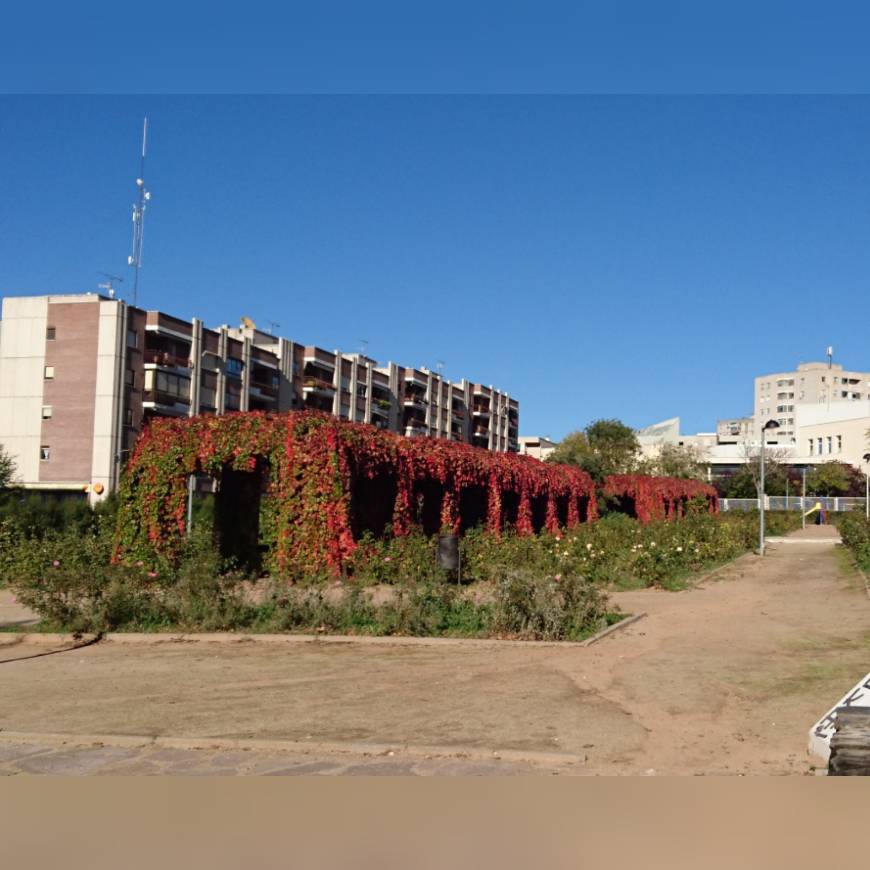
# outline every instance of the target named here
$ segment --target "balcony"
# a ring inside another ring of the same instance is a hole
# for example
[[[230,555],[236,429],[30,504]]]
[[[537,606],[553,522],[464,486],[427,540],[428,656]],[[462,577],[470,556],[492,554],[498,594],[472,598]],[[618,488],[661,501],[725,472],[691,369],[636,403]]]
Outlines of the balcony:
[[[428,389],[428,379],[425,377],[415,372],[407,372],[403,380],[407,383],[416,385],[424,389]]]
[[[405,436],[420,436],[428,434],[428,427],[425,423],[413,421],[408,421],[405,425]]]
[[[186,398],[181,398],[165,392],[151,389],[143,392],[143,410],[151,411],[159,415],[174,416],[187,416],[190,409],[190,400]]]
[[[310,376],[306,376],[303,380],[303,393],[316,393],[320,395],[326,394],[331,395],[335,393],[335,388],[334,384],[316,377]]]
[[[176,355],[165,351],[145,348],[143,355],[145,364],[151,364],[170,368],[191,369],[193,366],[193,362],[190,358]]]
[[[427,400],[422,396],[406,394],[403,400],[403,405],[406,407],[416,407],[425,409],[428,404]]]
[[[490,417],[490,410],[488,406],[479,405],[473,407],[472,412],[473,416],[480,417]]]
[[[278,387],[271,384],[267,384],[255,381],[251,383],[250,390],[251,394],[268,401],[277,401],[278,397]]]

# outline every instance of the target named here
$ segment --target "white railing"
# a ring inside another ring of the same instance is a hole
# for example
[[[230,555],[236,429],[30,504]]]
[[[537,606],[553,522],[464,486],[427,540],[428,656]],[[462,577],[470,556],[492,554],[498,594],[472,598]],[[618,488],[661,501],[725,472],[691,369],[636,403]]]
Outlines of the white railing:
[[[859,509],[865,509],[865,499],[860,497],[821,497],[813,496],[799,497],[767,496],[765,500],[765,510],[778,511],[790,510],[806,512],[814,507],[818,501],[824,510],[838,512]],[[735,510],[759,510],[759,499],[735,498],[722,498],[719,502],[720,510],[724,511]]]

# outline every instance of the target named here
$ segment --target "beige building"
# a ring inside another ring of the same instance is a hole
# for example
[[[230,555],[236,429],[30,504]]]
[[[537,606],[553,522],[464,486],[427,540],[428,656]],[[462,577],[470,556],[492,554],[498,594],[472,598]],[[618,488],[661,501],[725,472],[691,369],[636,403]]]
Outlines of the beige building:
[[[754,393],[754,439],[759,440],[761,428],[771,419],[776,419],[780,428],[770,436],[780,444],[796,443],[798,439],[796,416],[797,409],[803,406],[867,400],[870,389],[870,373],[844,370],[841,365],[818,362],[801,363],[795,371],[764,375],[755,378]]]
[[[95,294],[4,298],[0,326],[0,442],[15,460],[20,484],[33,489],[88,492],[94,501],[115,488],[123,461],[146,422],[154,416],[186,416],[254,410],[319,409],[346,420],[368,423],[406,435],[446,438],[497,451],[518,451],[519,402],[496,388],[463,380],[456,384],[425,368],[409,368],[392,363],[382,366],[368,357],[305,345],[255,329],[254,325],[208,329],[199,318],[187,321],[156,311],[147,311]]]
[[[520,436],[519,441],[519,453],[523,455],[527,455],[542,461],[546,460],[555,450],[557,443],[545,437],[539,436]]]
[[[797,413],[797,442],[794,448],[794,462],[813,464],[829,461],[843,462],[866,470],[867,466],[862,457],[870,451],[868,436],[870,432],[870,399],[834,402],[830,406],[822,404],[800,408]]]

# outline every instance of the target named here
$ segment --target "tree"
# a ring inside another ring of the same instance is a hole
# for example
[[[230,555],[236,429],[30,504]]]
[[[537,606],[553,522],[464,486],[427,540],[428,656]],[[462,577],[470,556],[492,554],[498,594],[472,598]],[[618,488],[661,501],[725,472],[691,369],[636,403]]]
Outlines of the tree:
[[[13,480],[16,470],[16,466],[14,461],[8,452],[0,444],[0,491],[9,487]]]
[[[785,480],[792,480],[784,463],[785,458],[790,454],[787,448],[765,447],[764,455],[765,475],[765,495],[785,495]],[[754,484],[754,490],[751,496],[727,496],[731,497],[747,497],[758,498],[761,484],[761,448],[745,441],[740,449],[745,461],[745,467]],[[792,485],[790,481],[789,488],[791,494]]]
[[[551,454],[547,461],[577,465],[588,472],[598,483],[611,474],[629,473],[637,467],[639,445],[634,430],[617,420],[596,420],[584,430],[571,433],[564,438]]]
[[[646,473],[662,476],[688,479],[705,480],[707,465],[705,459],[705,452],[701,446],[693,444],[685,445],[668,443],[662,445],[658,454],[653,458],[645,463],[643,469]]]
[[[814,467],[807,475],[807,489],[810,494],[824,496],[837,496],[842,495],[850,489],[850,476],[847,471],[848,465],[834,461],[820,464]]]

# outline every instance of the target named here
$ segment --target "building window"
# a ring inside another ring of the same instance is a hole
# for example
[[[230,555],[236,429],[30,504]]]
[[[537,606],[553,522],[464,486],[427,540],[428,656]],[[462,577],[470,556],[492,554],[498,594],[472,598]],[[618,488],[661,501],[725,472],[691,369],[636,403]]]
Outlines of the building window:
[[[827,450],[828,454],[832,454],[832,440],[833,442],[832,436],[827,436]]]
[[[44,379],[54,379],[55,375],[55,366],[45,366],[44,371]]]
[[[130,369],[125,369],[125,384],[133,389],[135,386],[135,374],[134,370]]]
[[[129,426],[133,426],[133,414],[131,408],[125,408],[125,425]]]
[[[134,349],[138,347],[138,333],[134,330],[131,329],[127,331],[127,347]]]
[[[821,455],[823,451],[823,441],[822,437],[818,437],[817,442],[818,454]]]
[[[46,328],[46,340],[51,341],[56,340],[56,328],[52,326]]]
[[[244,367],[243,361],[239,359],[230,357],[226,360],[225,367],[225,372],[227,376],[240,377]]]
[[[842,452],[842,436],[838,434],[837,439],[837,451],[838,453]]]
[[[811,437],[809,440],[808,438],[809,450],[809,454],[810,456],[814,455],[814,441]]]
[[[52,406],[42,406],[42,410],[41,414],[43,419],[52,419],[53,410]]]
[[[50,446],[46,445],[42,445],[40,448],[40,461],[49,461],[50,457]]]

